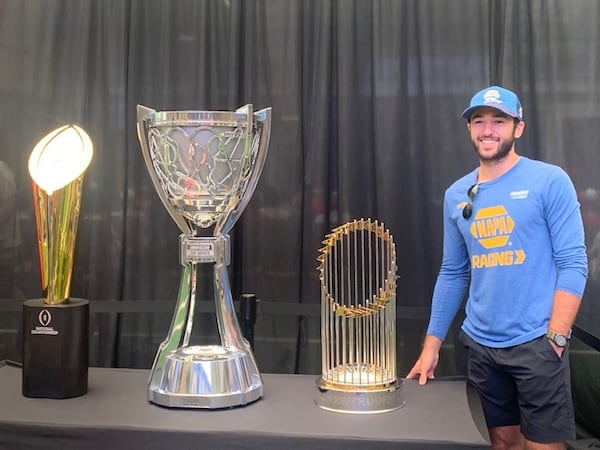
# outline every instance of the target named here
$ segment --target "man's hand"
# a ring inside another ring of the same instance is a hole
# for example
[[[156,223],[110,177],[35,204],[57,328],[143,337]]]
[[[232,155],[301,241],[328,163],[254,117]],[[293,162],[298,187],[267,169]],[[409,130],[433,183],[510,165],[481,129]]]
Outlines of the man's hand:
[[[424,342],[421,354],[415,364],[406,377],[408,379],[415,379],[418,377],[420,386],[426,384],[428,379],[435,379],[434,371],[437,366],[439,359],[439,351],[442,344],[442,340],[432,335],[427,335]]]
[[[560,347],[557,345],[551,340],[549,340],[550,344],[559,357],[560,358],[562,358],[562,355],[564,351],[564,348]]]

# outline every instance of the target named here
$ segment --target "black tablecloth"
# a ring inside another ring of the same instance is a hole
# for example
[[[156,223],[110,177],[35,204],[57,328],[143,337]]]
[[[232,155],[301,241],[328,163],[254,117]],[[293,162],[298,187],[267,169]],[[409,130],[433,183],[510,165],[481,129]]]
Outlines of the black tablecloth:
[[[315,406],[316,376],[263,374],[265,397],[247,406],[224,410],[167,409],[147,402],[146,386],[149,370],[91,368],[89,374],[89,392],[81,397],[60,400],[27,398],[21,395],[21,369],[5,366],[0,369],[0,448],[15,449],[163,449],[317,449],[435,449],[490,448],[478,398],[464,380],[435,380],[422,387],[413,380],[405,380],[402,388],[406,402],[402,409],[387,413],[362,415],[329,412]]]

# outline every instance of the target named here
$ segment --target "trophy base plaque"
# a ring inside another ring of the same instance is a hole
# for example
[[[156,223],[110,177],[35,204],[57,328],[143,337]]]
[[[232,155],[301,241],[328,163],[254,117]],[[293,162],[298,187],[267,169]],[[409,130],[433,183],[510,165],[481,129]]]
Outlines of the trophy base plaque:
[[[80,396],[86,393],[88,388],[89,338],[89,301],[81,299],[72,299],[62,304],[53,305],[44,303],[44,299],[34,299],[23,302],[23,355],[22,394],[27,397],[62,399]]]
[[[369,390],[364,388],[361,390],[337,389],[326,383],[319,377],[317,381],[319,392],[315,402],[317,406],[325,410],[336,412],[355,414],[371,414],[388,412],[402,408],[405,404],[404,398],[402,392],[402,381],[399,381],[392,385],[384,389]]]
[[[167,355],[164,367],[152,374],[149,391],[149,401],[166,407],[218,409],[244,405],[255,401],[263,396],[263,387],[262,382],[258,374],[251,376],[253,372],[248,362],[248,356],[244,351],[213,345],[183,347],[178,349]]]

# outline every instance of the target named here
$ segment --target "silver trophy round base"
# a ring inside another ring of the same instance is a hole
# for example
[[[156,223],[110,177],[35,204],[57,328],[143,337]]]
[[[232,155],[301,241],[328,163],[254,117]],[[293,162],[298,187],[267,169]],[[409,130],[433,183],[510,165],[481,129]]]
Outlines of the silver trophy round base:
[[[325,410],[336,412],[355,414],[371,414],[388,412],[402,408],[406,403],[403,396],[402,389],[402,380],[398,381],[393,385],[384,389],[370,390],[365,389],[359,390],[337,389],[328,385],[320,376],[317,380],[319,392],[315,402],[317,406]]]
[[[235,349],[231,350],[221,346],[191,346],[177,349],[169,354],[162,369],[152,374],[149,389],[149,401],[166,407],[218,409],[245,405],[261,398],[263,394],[263,386],[259,373],[253,373],[246,353]]]

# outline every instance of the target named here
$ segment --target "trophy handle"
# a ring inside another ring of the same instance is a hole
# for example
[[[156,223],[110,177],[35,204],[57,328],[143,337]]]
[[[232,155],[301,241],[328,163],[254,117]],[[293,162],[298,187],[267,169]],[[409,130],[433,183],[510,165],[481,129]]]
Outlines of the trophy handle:
[[[215,235],[227,235],[247,205],[254,192],[263,169],[269,144],[271,120],[271,108],[266,108],[251,115],[251,104],[240,108],[236,112],[250,111],[248,115],[248,123],[249,137],[247,141],[250,153],[256,156],[256,160],[249,178],[246,189],[237,207],[228,215],[218,221],[215,226]],[[215,287],[215,302],[217,309],[217,320],[223,347],[245,349],[252,365],[257,366],[249,343],[244,339],[235,313],[233,300],[229,283],[227,268],[227,263],[222,262],[214,265]],[[252,121],[257,120],[257,130],[252,140]]]
[[[194,231],[187,221],[180,215],[170,203],[158,179],[152,161],[148,139],[148,133],[149,129],[148,122],[143,120],[157,111],[142,105],[137,105],[137,129],[138,139],[140,143],[144,160],[156,192],[165,207],[179,228],[184,234],[193,235]]]
[[[269,107],[248,115],[250,136],[252,136],[252,123],[253,119],[256,121],[257,131],[250,143],[250,139],[247,140],[247,145],[251,145],[250,153],[257,156],[245,191],[236,208],[228,215],[219,220],[215,226],[215,234],[227,234],[233,227],[235,223],[246,207],[254,192],[263,169],[269,145],[271,126],[271,116],[272,108]],[[238,112],[242,111],[249,106],[247,105],[237,111]]]

